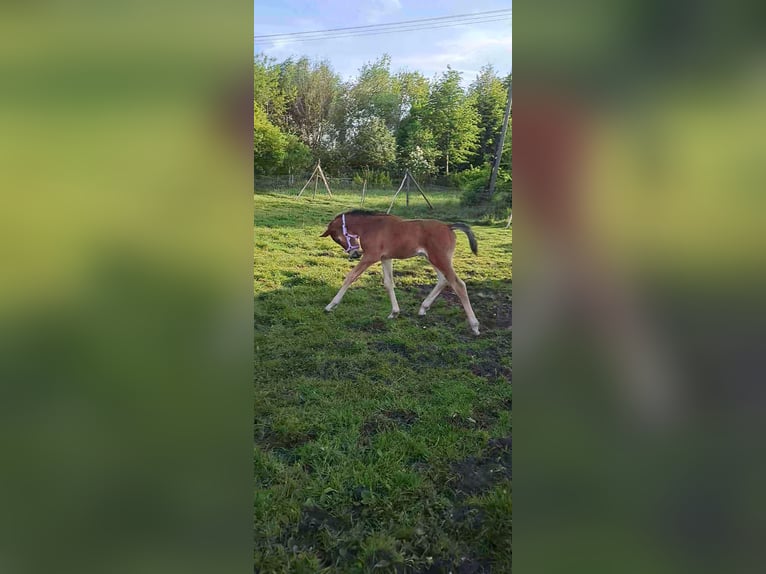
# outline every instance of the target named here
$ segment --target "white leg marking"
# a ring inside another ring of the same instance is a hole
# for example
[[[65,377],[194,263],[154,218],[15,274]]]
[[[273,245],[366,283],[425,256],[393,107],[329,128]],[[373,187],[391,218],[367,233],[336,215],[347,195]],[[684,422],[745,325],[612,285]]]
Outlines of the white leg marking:
[[[392,310],[388,317],[390,319],[396,318],[399,314],[400,310],[394,290],[393,270],[392,265],[392,260],[388,259],[382,261],[384,285],[389,295],[392,307]]]
[[[460,299],[466,313],[470,327],[475,335],[479,335],[479,323],[472,309],[468,296],[465,283],[459,277],[455,276],[451,284],[452,287]]]
[[[418,314],[421,316],[425,315],[427,311],[441,292],[446,286],[448,284],[446,279],[442,273],[437,270],[437,283],[431,292],[422,303]]]
[[[329,312],[338,306],[349,287],[368,267],[374,263],[374,261],[367,261],[361,260],[348,274],[343,283],[343,284],[338,292],[329,304],[325,307],[325,311]]]

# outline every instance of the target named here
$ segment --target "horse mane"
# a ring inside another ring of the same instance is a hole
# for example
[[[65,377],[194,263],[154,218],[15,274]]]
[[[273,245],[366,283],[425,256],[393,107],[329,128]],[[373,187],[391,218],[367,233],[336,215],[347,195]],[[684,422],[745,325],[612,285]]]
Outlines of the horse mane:
[[[381,212],[362,209],[356,209],[345,212],[344,211],[345,215],[368,216],[388,216],[388,214]]]

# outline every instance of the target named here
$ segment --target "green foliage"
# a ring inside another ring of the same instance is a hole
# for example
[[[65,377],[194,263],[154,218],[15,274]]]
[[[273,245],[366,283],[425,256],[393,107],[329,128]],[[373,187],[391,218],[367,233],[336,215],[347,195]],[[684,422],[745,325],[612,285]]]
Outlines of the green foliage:
[[[365,179],[369,187],[377,187],[379,188],[390,187],[391,181],[388,171],[376,170],[372,170],[368,168],[364,168],[359,172],[355,173],[353,177],[353,182],[358,185],[362,185]]]
[[[479,167],[473,168],[454,174],[451,178],[457,187],[463,191],[461,195],[461,204],[467,206],[478,205],[487,199],[487,192],[491,171],[491,166],[487,164]]]
[[[378,61],[363,66],[355,82],[349,91],[349,104],[347,108],[347,117],[345,118],[351,125],[368,122],[374,118],[382,121],[384,126],[391,132],[398,126],[401,116],[402,95],[400,79],[390,73],[390,56],[384,54]]]
[[[401,107],[402,119],[406,116],[414,118],[422,117],[422,110],[427,106],[430,87],[428,79],[418,72],[400,72],[397,77],[401,87]]]
[[[254,80],[254,104],[259,107],[267,113],[273,123],[274,119],[282,116],[284,112],[285,100],[285,93],[280,89],[279,82],[279,69],[276,65],[274,60],[262,55],[255,57],[253,78]]]
[[[254,173],[258,175],[267,175],[285,171],[290,173],[307,169],[314,162],[313,157],[308,147],[295,136],[291,134],[286,135],[270,122],[264,110],[256,105],[254,111]]]
[[[475,158],[477,164],[492,162],[497,150],[497,139],[501,130],[507,102],[507,85],[498,76],[493,66],[489,65],[482,68],[479,74],[469,89],[469,97],[479,116],[479,128],[478,145]]]
[[[454,174],[450,178],[454,184],[463,191],[461,195],[461,206],[485,206],[489,214],[501,217],[511,205],[512,189],[512,178],[511,173],[501,167],[498,172],[494,194],[489,203],[488,191],[492,165],[487,164],[483,166],[474,168]]]
[[[358,126],[352,140],[348,145],[348,157],[350,166],[356,168],[367,166],[374,168],[383,169],[392,165],[396,157],[396,142],[393,135],[388,129],[383,119],[374,117]]]
[[[435,162],[437,155],[436,149],[429,147],[422,147],[416,144],[414,148],[406,150],[403,159],[404,166],[416,177],[426,175],[430,175],[436,172],[436,166]]]
[[[433,133],[439,155],[439,161],[443,163],[446,175],[450,173],[450,165],[457,166],[467,161],[477,147],[479,130],[479,114],[460,86],[461,76],[459,72],[449,69],[432,85],[425,117],[425,125]]]
[[[284,130],[296,134],[313,152],[318,153],[322,147],[324,136],[330,131],[330,121],[335,106],[342,91],[340,79],[327,62],[311,62],[305,57],[295,61],[288,59],[279,66],[279,74],[278,85],[285,98],[284,115],[276,119],[276,123]]]
[[[285,155],[280,166],[281,170],[290,173],[303,171],[309,169],[315,161],[310,149],[294,135],[288,134],[285,150]]]
[[[411,116],[403,121],[399,133],[399,161],[416,176],[431,175],[437,171],[436,161],[439,155],[434,137],[430,130],[423,125],[423,121]]]
[[[287,138],[279,129],[270,122],[264,110],[256,103],[254,110],[254,169],[256,174],[271,174],[279,167],[286,156]]]
[[[259,54],[254,61],[254,167],[257,174],[291,173],[307,169],[319,158],[328,173],[361,173],[364,168],[370,173],[369,184],[389,186],[387,171],[409,169],[416,177],[430,181],[466,171],[466,179],[448,180],[474,195],[465,199],[471,204],[479,200],[477,174],[471,167],[493,161],[497,136],[501,127],[510,76],[501,80],[491,66],[483,67],[467,92],[460,86],[461,74],[449,68],[441,76],[430,81],[418,72],[391,72],[391,58],[386,55],[361,67],[356,79],[343,83],[328,62],[291,58],[280,63]],[[511,172],[511,135],[509,130],[503,152],[502,168]]]

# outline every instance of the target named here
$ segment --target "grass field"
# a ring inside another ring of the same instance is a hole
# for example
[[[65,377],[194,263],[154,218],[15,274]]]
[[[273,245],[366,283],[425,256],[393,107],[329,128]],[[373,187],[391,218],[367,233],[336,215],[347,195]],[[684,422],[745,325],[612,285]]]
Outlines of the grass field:
[[[451,289],[445,290],[425,317],[417,317],[418,307],[435,283],[435,271],[421,258],[394,262],[394,278],[402,315],[389,321],[390,303],[382,283],[382,266],[374,265],[351,288],[337,309],[328,314],[324,310],[353,264],[330,239],[318,237],[335,214],[359,206],[359,193],[301,198],[256,192],[254,225],[255,345],[254,406],[254,469],[255,573],[462,572],[511,572],[511,358],[512,230],[461,208],[453,196],[428,194],[435,208],[432,212],[416,194],[407,209],[401,197],[392,213],[407,217],[427,217],[471,223],[478,240],[479,256],[471,254],[466,237],[459,232],[454,264],[457,274],[464,279],[483,334],[472,336],[459,302]],[[385,210],[393,192],[369,193],[364,208]]]

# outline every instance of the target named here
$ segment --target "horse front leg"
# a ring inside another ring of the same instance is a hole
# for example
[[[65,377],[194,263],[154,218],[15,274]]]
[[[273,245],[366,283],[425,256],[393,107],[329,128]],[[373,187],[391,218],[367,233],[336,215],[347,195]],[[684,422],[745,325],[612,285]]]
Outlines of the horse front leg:
[[[330,312],[340,303],[343,297],[350,286],[367,268],[376,262],[376,260],[370,259],[366,259],[363,257],[361,261],[348,273],[340,289],[330,303],[325,307],[325,311]]]
[[[392,307],[392,310],[388,317],[390,319],[396,318],[399,314],[400,310],[394,289],[392,260],[386,259],[387,260],[382,260],[384,285],[389,295]]]

